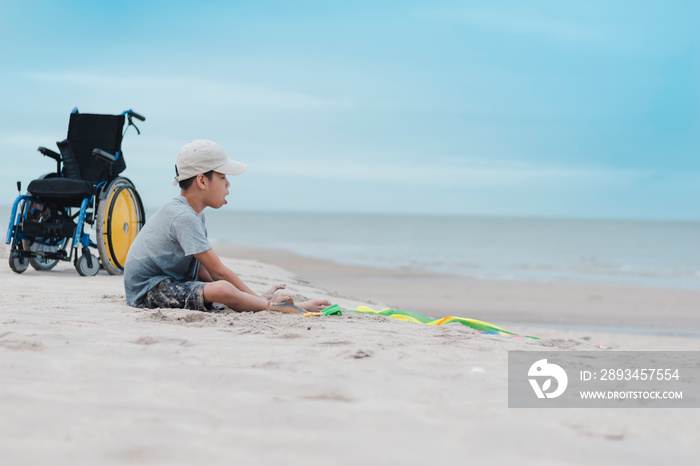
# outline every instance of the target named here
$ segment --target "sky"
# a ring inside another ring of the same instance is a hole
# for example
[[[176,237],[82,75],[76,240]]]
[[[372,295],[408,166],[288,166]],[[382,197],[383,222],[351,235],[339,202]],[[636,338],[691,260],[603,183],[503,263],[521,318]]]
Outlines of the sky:
[[[697,31],[700,3],[692,1],[355,1],[351,2],[277,1],[0,1],[0,130],[0,205],[10,205],[17,194],[16,181],[28,182],[56,166],[35,150],[39,145],[51,148],[66,135],[70,111],[117,114],[129,108],[146,116],[139,135],[129,128],[122,145],[128,167],[123,174],[133,181],[148,207],[157,207],[180,192],[172,183],[176,153],[191,139],[211,139],[222,145],[229,157],[249,164],[247,173],[233,178],[227,210],[645,219],[700,221],[700,35]]]

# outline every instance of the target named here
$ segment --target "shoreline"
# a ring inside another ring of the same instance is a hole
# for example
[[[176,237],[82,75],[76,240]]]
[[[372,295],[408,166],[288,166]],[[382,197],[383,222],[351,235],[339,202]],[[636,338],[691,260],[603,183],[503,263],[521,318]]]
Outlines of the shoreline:
[[[226,245],[215,245],[217,252],[222,256],[268,263],[290,270],[304,280],[341,295],[352,297],[358,296],[395,309],[406,309],[438,318],[450,315],[473,318],[493,323],[504,322],[509,324],[557,328],[565,328],[572,325],[604,332],[700,337],[700,290],[651,288],[601,284],[477,280],[463,277],[413,270],[388,269],[340,264],[332,261],[297,255],[286,251]]]

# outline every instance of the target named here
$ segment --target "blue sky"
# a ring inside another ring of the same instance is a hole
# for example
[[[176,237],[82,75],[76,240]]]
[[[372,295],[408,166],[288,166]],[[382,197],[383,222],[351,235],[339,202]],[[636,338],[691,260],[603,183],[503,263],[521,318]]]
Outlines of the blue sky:
[[[128,167],[124,174],[135,182],[147,205],[156,207],[179,192],[171,185],[175,155],[188,140],[206,138],[219,142],[232,158],[248,163],[249,171],[233,180],[228,210],[415,213],[700,220],[700,38],[694,21],[700,16],[698,2],[425,1],[285,2],[1,1],[0,6],[0,93],[5,111],[0,116],[0,204],[10,204],[16,193],[15,180],[27,182],[55,166],[35,150],[64,138],[71,108],[94,113],[118,113],[130,107],[147,116],[140,137],[130,130],[123,144]]]

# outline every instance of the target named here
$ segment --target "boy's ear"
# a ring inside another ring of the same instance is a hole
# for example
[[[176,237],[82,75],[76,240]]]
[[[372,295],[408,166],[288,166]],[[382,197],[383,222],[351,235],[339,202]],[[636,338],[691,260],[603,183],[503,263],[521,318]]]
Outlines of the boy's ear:
[[[203,174],[198,174],[195,181],[198,187],[202,188],[200,189],[205,189],[206,186],[205,183],[206,176]]]

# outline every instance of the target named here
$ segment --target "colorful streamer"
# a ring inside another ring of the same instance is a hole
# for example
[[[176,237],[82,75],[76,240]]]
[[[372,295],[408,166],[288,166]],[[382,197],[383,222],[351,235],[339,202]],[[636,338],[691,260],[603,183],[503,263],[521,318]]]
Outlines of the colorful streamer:
[[[483,334],[489,334],[506,335],[529,338],[539,340],[540,338],[532,336],[523,336],[510,332],[492,324],[478,320],[452,316],[436,319],[413,311],[403,310],[386,309],[379,311],[374,310],[366,306],[359,306],[355,309],[343,309],[339,305],[335,304],[323,310],[320,314],[327,315],[342,314],[342,311],[346,311],[374,315],[381,315],[404,321],[419,323],[430,325],[442,325],[454,322],[460,323],[473,329]]]

